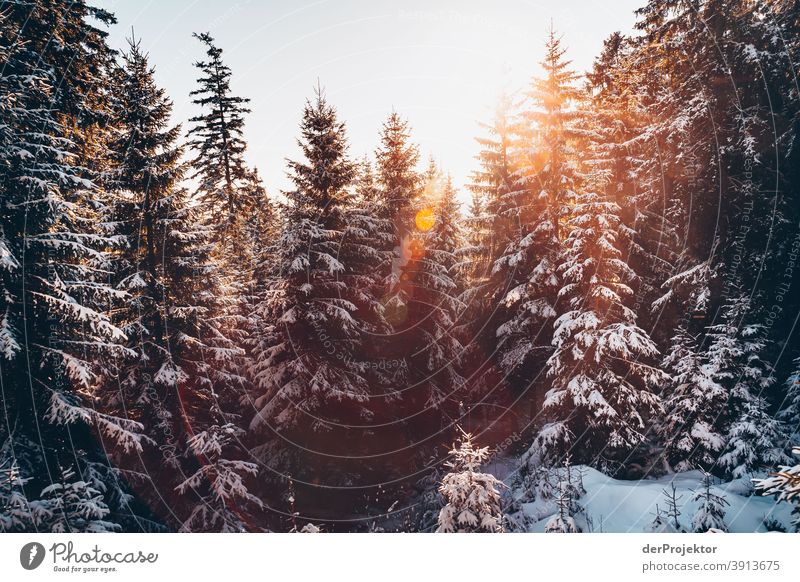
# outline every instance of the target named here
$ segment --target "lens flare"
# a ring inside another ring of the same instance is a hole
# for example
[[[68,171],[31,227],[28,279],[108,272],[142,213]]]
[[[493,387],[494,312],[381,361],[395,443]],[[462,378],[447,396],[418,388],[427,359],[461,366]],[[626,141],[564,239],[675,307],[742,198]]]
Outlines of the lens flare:
[[[418,211],[415,218],[415,223],[418,230],[424,232],[429,231],[434,226],[436,219],[433,209],[429,207],[427,207]]]

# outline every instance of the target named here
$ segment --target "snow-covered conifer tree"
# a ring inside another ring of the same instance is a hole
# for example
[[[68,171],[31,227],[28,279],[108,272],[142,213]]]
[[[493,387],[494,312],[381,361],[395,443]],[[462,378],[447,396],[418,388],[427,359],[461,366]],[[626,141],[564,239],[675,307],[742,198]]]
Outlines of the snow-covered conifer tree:
[[[794,504],[793,514],[794,518],[793,522],[796,530],[800,529],[800,463],[796,463],[798,464],[781,466],[777,471],[766,478],[755,480],[756,490],[763,495],[770,495],[775,497],[777,501],[787,501]],[[800,447],[794,447],[792,452],[796,456],[800,456]]]
[[[525,201],[519,219],[523,227],[517,239],[512,241],[494,265],[494,270],[517,270],[519,282],[510,287],[502,301],[512,309],[512,315],[497,330],[502,367],[506,372],[529,377],[541,368],[551,353],[552,323],[557,315],[555,306],[560,282],[557,268],[568,208],[583,180],[579,170],[575,144],[579,134],[577,127],[580,111],[581,92],[576,86],[578,75],[571,68],[560,38],[551,26],[545,43],[544,76],[534,79],[527,95],[529,104],[521,112],[518,132],[520,144],[517,153],[514,188],[517,198]]]
[[[712,478],[711,474],[706,472],[701,485],[694,493],[691,500],[698,504],[697,509],[692,519],[692,530],[697,533],[712,531],[727,532],[728,528],[725,522],[725,507],[730,505],[723,495],[716,493],[712,491]]]
[[[200,112],[189,120],[188,145],[191,155],[188,176],[197,181],[196,197],[203,206],[197,216],[212,233],[214,260],[221,270],[221,294],[226,300],[226,327],[230,336],[241,346],[253,324],[249,317],[253,310],[252,283],[261,274],[255,273],[264,263],[263,252],[275,211],[257,171],[248,168],[244,158],[247,145],[243,134],[249,99],[235,95],[231,87],[232,72],[223,59],[221,50],[209,33],[193,34],[203,44],[207,59],[193,63],[202,75],[197,81],[198,87],[189,94]],[[244,369],[248,364],[242,358],[237,367]]]
[[[391,237],[389,249],[392,253],[392,262],[384,266],[385,288],[385,296],[383,300],[389,320],[398,327],[403,327],[408,292],[405,288],[407,284],[403,277],[405,267],[410,258],[412,236],[415,226],[414,222],[418,199],[423,191],[424,181],[417,168],[420,156],[418,146],[411,141],[409,123],[393,110],[383,125],[380,138],[381,143],[375,154],[376,162],[376,176],[382,199],[382,213],[381,218],[387,221]]]
[[[29,501],[23,487],[30,478],[23,478],[15,465],[7,461],[5,465],[0,466],[0,533],[34,531],[47,514],[46,503],[41,500]],[[3,459],[12,456],[4,453]]]
[[[646,531],[653,533],[675,533],[676,531],[670,522],[667,516],[657,504],[654,512],[653,513],[653,520],[648,526]]]
[[[102,482],[94,484],[84,481],[71,469],[62,469],[58,479],[43,489],[42,498],[46,515],[43,521],[47,530],[54,533],[107,533],[121,530],[119,525],[106,519],[111,511],[105,502]]]
[[[685,532],[679,520],[682,513],[679,504],[683,496],[677,494],[677,489],[674,482],[670,482],[670,490],[664,489],[662,492],[666,509],[665,514],[669,523],[675,532]]]
[[[423,410],[433,412],[444,407],[450,401],[449,411],[456,413],[464,381],[459,371],[459,361],[463,347],[453,333],[459,310],[459,290],[456,253],[461,243],[460,206],[452,180],[448,175],[443,187],[430,201],[429,211],[433,225],[423,225],[429,229],[417,235],[415,249],[406,270],[413,282],[409,299],[410,351],[409,357],[410,379],[416,392],[421,392],[424,397],[415,399],[413,414]]]
[[[614,468],[624,463],[628,454],[643,441],[652,414],[660,409],[660,401],[650,388],[663,375],[649,363],[658,353],[647,333],[636,325],[636,315],[625,303],[632,292],[628,284],[635,276],[618,249],[619,207],[594,192],[577,197],[569,224],[570,231],[558,269],[564,284],[560,292],[565,311],[555,322],[554,353],[548,362],[548,374],[552,379],[552,387],[547,393],[543,407],[548,421],[533,444],[543,459],[552,461],[569,452],[581,462]]]
[[[447,502],[440,512],[437,533],[469,533],[473,532],[498,533],[504,530],[501,506],[501,491],[503,484],[491,474],[479,472],[482,464],[488,459],[489,447],[475,448],[470,434],[464,434],[459,445],[451,450],[452,459],[447,464],[450,470],[443,478],[439,490]]]
[[[477,400],[491,392],[495,375],[501,372],[497,363],[498,328],[509,320],[517,306],[504,301],[509,292],[525,282],[533,256],[515,246],[525,235],[530,220],[530,194],[517,186],[515,174],[518,168],[515,161],[517,133],[512,97],[506,94],[499,98],[490,122],[482,124],[483,135],[476,139],[480,149],[476,157],[479,167],[471,176],[467,188],[472,192],[474,203],[470,215],[465,221],[468,243],[460,252],[461,270],[469,272],[460,299],[462,310],[456,330],[457,336],[465,347],[463,372],[472,378],[468,388],[468,400]]]
[[[563,468],[554,469],[557,480],[554,496],[558,512],[545,524],[545,533],[578,533],[582,531],[573,517],[582,510],[578,502],[578,498],[585,493],[580,482],[580,476],[575,474],[571,465],[569,456],[564,460]]]
[[[314,442],[326,447],[359,446],[346,438],[332,439],[328,433],[343,423],[360,424],[372,415],[369,405],[370,387],[366,377],[366,369],[357,352],[362,340],[362,330],[356,316],[360,302],[370,302],[370,295],[364,292],[371,280],[353,268],[359,261],[350,215],[354,202],[350,187],[356,173],[356,166],[348,159],[345,127],[319,88],[315,98],[307,102],[303,115],[300,144],[305,160],[288,162],[294,189],[285,193],[288,200],[283,212],[283,227],[277,255],[278,272],[256,310],[267,327],[261,331],[262,340],[254,351],[251,375],[255,384],[253,403],[257,412],[250,425],[254,434],[267,435],[255,449],[257,456],[273,457],[271,462],[293,462],[301,452],[276,442],[274,432],[284,435],[312,449]],[[348,436],[355,438],[354,430]]]
[[[182,149],[177,143],[181,127],[168,125],[172,105],[154,81],[153,71],[138,43],[131,40],[128,52],[124,54],[124,82],[118,94],[118,132],[110,145],[112,164],[107,181],[116,194],[111,217],[118,246],[114,281],[126,300],[115,311],[115,322],[125,331],[130,356],[117,359],[115,373],[107,375],[103,401],[110,410],[121,411],[145,425],[156,446],[138,457],[143,466],[135,467],[142,474],[163,477],[167,483],[152,483],[157,488],[174,486],[185,463],[184,453],[199,459],[192,441],[181,438],[188,426],[202,436],[220,425],[229,426],[225,412],[242,380],[234,365],[243,351],[227,338],[220,318],[225,308],[220,298],[220,270],[212,258],[211,231],[200,222],[197,210],[180,184],[185,169],[181,161]],[[193,484],[218,461],[202,460],[203,467],[193,476]],[[203,528],[224,527],[218,520],[210,519]],[[192,498],[186,511],[195,514],[192,504],[205,502]],[[162,464],[170,468],[170,472],[152,470]],[[144,495],[159,498],[153,490]],[[247,467],[242,475],[253,473]]]
[[[671,346],[662,363],[662,368],[669,376],[662,394],[665,413],[656,426],[659,438],[665,449],[665,460],[677,470],[688,470],[697,466],[710,467],[716,460],[725,445],[724,432],[720,422],[727,400],[727,391],[716,379],[710,366],[705,362],[696,338],[690,336],[684,329],[679,329],[673,338]]]
[[[780,410],[777,416],[783,423],[788,442],[797,442],[800,438],[800,396],[800,358],[794,360],[794,370],[789,376],[785,384],[785,397],[783,402],[781,403]]]
[[[775,466],[788,460],[783,451],[786,439],[784,428],[771,412],[767,395],[774,382],[772,367],[761,358],[766,346],[763,338],[763,324],[747,322],[751,312],[751,300],[745,296],[736,296],[729,300],[722,313],[721,322],[711,327],[708,334],[710,344],[706,356],[708,364],[714,375],[715,380],[727,388],[726,411],[719,416],[721,424],[726,428],[725,447],[716,463],[729,477],[736,478],[751,474],[761,469]]]
[[[572,514],[571,506],[573,502],[571,494],[566,485],[563,481],[559,483],[558,491],[556,495],[556,504],[558,508],[558,512],[552,517],[548,521],[545,525],[545,533],[579,533],[580,529],[577,525]]]
[[[107,454],[140,449],[142,441],[141,424],[100,411],[93,400],[106,357],[121,355],[124,335],[105,312],[116,293],[105,282],[111,265],[105,252],[113,241],[98,228],[104,195],[98,188],[94,169],[81,165],[91,129],[108,113],[99,104],[105,92],[103,72],[110,53],[104,33],[93,25],[114,21],[109,13],[88,7],[85,2],[5,1],[0,16],[0,196],[4,202],[0,214],[0,350],[3,386],[2,405],[10,417],[0,427],[0,466],[14,467],[16,491],[33,503],[47,487],[60,480],[62,469],[82,476],[83,489],[72,489],[72,501],[94,503],[97,491],[105,505],[120,513],[124,508],[112,502],[126,499],[125,487],[92,433],[103,439]],[[67,490],[48,490],[49,501],[67,495]],[[51,529],[52,523],[42,517],[33,528]],[[123,521],[118,512],[105,521]]]
[[[180,531],[195,532],[199,531],[234,532],[252,531],[253,526],[247,518],[249,516],[248,507],[264,508],[263,502],[249,491],[245,481],[248,476],[257,476],[259,467],[254,463],[227,457],[230,452],[236,448],[231,446],[244,435],[244,430],[232,423],[221,425],[214,425],[193,435],[188,441],[189,452],[201,460],[200,467],[175,488],[182,494],[195,493],[200,499],[195,504],[190,514],[181,525]]]
[[[231,87],[232,70],[222,60],[222,51],[208,33],[193,34],[204,45],[208,60],[195,62],[195,66],[201,71],[197,89],[192,91],[193,103],[199,106],[202,112],[190,119],[189,144],[193,154],[191,176],[199,180],[199,195],[219,241],[230,235],[238,217],[246,216],[257,208],[260,202],[248,195],[253,193],[245,187],[249,173],[244,160],[246,145],[243,137],[244,117],[250,111],[247,107],[249,99],[233,95]]]

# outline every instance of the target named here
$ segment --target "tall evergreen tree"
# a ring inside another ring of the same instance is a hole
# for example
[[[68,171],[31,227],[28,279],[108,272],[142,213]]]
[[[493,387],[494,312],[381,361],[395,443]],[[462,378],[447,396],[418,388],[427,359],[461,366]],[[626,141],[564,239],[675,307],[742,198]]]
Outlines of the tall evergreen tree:
[[[108,452],[140,450],[143,440],[140,423],[98,410],[94,400],[104,358],[120,354],[123,332],[103,313],[115,293],[105,282],[110,264],[105,250],[112,242],[93,228],[100,221],[94,200],[102,199],[90,169],[80,165],[82,141],[91,139],[85,129],[104,113],[96,106],[102,80],[92,69],[92,63],[105,62],[109,52],[103,36],[89,21],[112,22],[110,14],[89,7],[83,2],[4,2],[0,14],[0,184],[3,202],[0,212],[0,373],[2,377],[2,406],[8,416],[0,428],[0,467],[13,467],[16,500],[24,496],[32,503],[42,495],[41,513],[31,509],[26,526],[18,522],[15,527],[40,531],[116,530],[132,514],[125,486],[92,434],[100,435]],[[73,501],[93,506],[105,518],[94,527],[85,522],[63,521],[66,504]],[[47,489],[63,479],[65,489]]]
[[[241,345],[248,333],[253,305],[251,282],[257,276],[254,272],[262,261],[260,257],[265,225],[272,220],[273,208],[257,172],[248,168],[244,159],[246,144],[243,136],[245,115],[251,111],[247,107],[249,99],[234,95],[231,86],[232,72],[222,59],[222,52],[209,33],[193,34],[203,44],[208,59],[194,63],[201,73],[197,88],[190,93],[201,112],[190,119],[191,127],[188,132],[191,155],[189,177],[198,180],[197,197],[202,204],[203,212],[199,216],[212,231],[214,259],[222,269],[221,293],[228,303],[226,329],[231,338]],[[247,362],[243,359],[237,364],[240,369],[247,367]]]
[[[376,160],[377,179],[381,192],[383,212],[381,217],[389,223],[391,239],[392,263],[384,266],[385,288],[386,296],[383,301],[390,322],[402,328],[405,319],[409,280],[405,276],[405,267],[409,260],[412,252],[411,246],[417,202],[423,191],[424,181],[417,169],[420,156],[418,147],[410,141],[410,129],[408,123],[398,113],[393,111],[383,125],[381,136],[381,144],[375,154]]]
[[[219,439],[214,450],[198,435],[223,435],[235,417],[226,415],[234,390],[242,380],[231,365],[242,350],[224,335],[219,319],[223,309],[220,299],[220,273],[212,258],[211,232],[198,221],[198,212],[180,183],[186,170],[181,161],[183,147],[177,144],[181,126],[169,126],[172,104],[155,82],[152,69],[138,43],[131,40],[129,50],[124,56],[124,82],[118,95],[119,130],[111,144],[113,166],[107,179],[117,195],[113,211],[116,238],[121,246],[116,255],[114,279],[126,302],[115,310],[115,322],[124,330],[133,356],[119,360],[114,374],[109,376],[105,402],[109,409],[123,411],[146,426],[148,435],[159,444],[140,457],[134,470],[167,481],[153,483],[147,494],[155,504],[165,486],[178,487],[182,493],[193,493],[166,510],[195,515],[192,505],[208,503],[199,492],[202,480],[198,474],[183,485],[175,481],[183,470],[192,470],[192,465],[199,459],[201,476],[219,478],[213,469],[232,439]],[[226,519],[220,518],[203,524],[191,519],[192,527],[226,529]],[[244,474],[254,473],[254,465],[235,465]],[[228,485],[236,487],[229,465],[226,477]],[[163,465],[169,468],[167,475],[155,468]]]
[[[492,352],[496,344],[495,329],[508,315],[502,300],[510,288],[516,287],[522,280],[523,272],[508,261],[498,262],[508,248],[521,237],[523,215],[520,209],[525,206],[518,197],[520,192],[514,188],[514,123],[512,117],[512,100],[507,94],[499,99],[491,123],[482,124],[485,135],[475,139],[481,148],[476,157],[480,168],[473,172],[468,188],[473,194],[473,207],[466,225],[469,232],[470,244],[465,250],[464,260],[472,263],[470,276],[461,299],[467,309],[463,339],[472,344],[471,349]]]
[[[720,419],[727,399],[726,389],[716,380],[712,369],[706,363],[697,338],[690,336],[684,329],[679,329],[673,339],[669,350],[662,362],[662,369],[670,376],[661,395],[664,402],[665,413],[656,428],[660,440],[664,447],[665,460],[677,470],[689,470],[696,467],[711,467],[725,445],[724,432]]]
[[[512,116],[512,98],[505,93],[499,99],[491,123],[481,124],[486,135],[475,139],[481,148],[476,157],[480,167],[471,175],[470,190],[481,203],[481,211],[472,214],[478,220],[474,223],[480,234],[474,240],[475,252],[486,258],[487,269],[476,276],[480,278],[493,276],[492,268],[494,263],[511,242],[516,239],[520,227],[519,202],[516,197],[517,192],[514,188],[514,162],[515,128]],[[495,278],[499,291],[479,290],[480,294],[489,298],[496,297],[498,292],[502,294],[509,283]]]
[[[726,387],[726,410],[719,417],[726,430],[726,446],[716,463],[729,477],[738,478],[788,461],[783,449],[785,442],[785,429],[771,412],[767,395],[774,382],[773,371],[770,365],[761,358],[765,348],[762,324],[748,323],[751,301],[745,296],[737,296],[730,299],[724,309],[720,323],[710,327],[708,338],[710,343],[707,353],[708,365],[717,381]]]
[[[569,224],[570,231],[558,269],[564,283],[560,293],[567,309],[556,321],[553,342],[555,351],[548,362],[548,375],[554,380],[544,402],[544,412],[549,421],[539,433],[534,446],[540,458],[550,461],[568,453],[580,461],[615,470],[625,463],[632,451],[645,440],[650,419],[660,408],[659,398],[650,390],[663,374],[649,363],[658,352],[648,334],[636,325],[636,314],[625,304],[632,292],[627,282],[635,278],[635,273],[622,259],[618,246],[620,218],[618,206],[594,192],[577,197]]]
[[[619,33],[614,33],[608,37],[587,78],[588,106],[583,116],[587,142],[584,164],[589,172],[602,178],[602,187],[609,199],[620,205],[622,223],[626,226],[621,234],[620,249],[639,276],[634,288],[641,324],[659,339],[668,340],[662,328],[651,324],[663,311],[641,309],[657,300],[662,294],[659,285],[672,275],[678,261],[676,249],[680,247],[674,218],[676,201],[666,199],[660,187],[662,174],[657,173],[654,162],[658,160],[659,149],[649,132],[654,114],[643,105],[642,87],[646,85],[646,72],[640,71],[631,64],[635,54],[635,42]]]
[[[379,364],[386,361],[386,345],[392,341],[392,326],[387,319],[386,302],[387,266],[397,265],[394,243],[393,221],[388,218],[386,202],[376,178],[372,162],[365,156],[358,166],[357,176],[353,185],[355,194],[352,207],[349,212],[348,240],[354,250],[352,270],[360,275],[364,295],[360,303],[359,322],[366,341],[359,351],[364,361],[375,364],[368,372],[368,380],[377,391],[387,394],[393,393],[407,382],[407,366],[404,360],[394,359],[403,365],[387,367]],[[392,416],[394,411],[386,410]]]
[[[202,113],[190,119],[192,126],[188,133],[190,138],[189,146],[194,153],[191,176],[199,180],[199,196],[205,205],[218,239],[231,235],[231,230],[239,217],[247,214],[255,209],[259,201],[247,195],[253,193],[244,187],[250,176],[244,160],[246,145],[243,137],[244,117],[250,111],[246,105],[249,99],[233,95],[231,85],[232,70],[222,60],[222,50],[214,44],[214,39],[207,33],[194,33],[194,37],[204,44],[208,60],[195,62],[195,66],[202,72],[198,82],[199,87],[189,94],[194,97],[192,102],[201,108]]]
[[[305,160],[288,162],[294,189],[285,193],[287,200],[278,254],[279,272],[257,308],[267,327],[262,332],[262,341],[255,352],[251,374],[255,382],[254,406],[257,412],[250,428],[257,434],[268,434],[255,449],[254,453],[275,463],[288,464],[296,470],[314,470],[311,464],[304,468],[298,464],[305,448],[312,457],[314,467],[322,462],[312,455],[321,445],[327,452],[357,450],[353,432],[342,434],[340,441],[331,437],[331,431],[352,424],[360,424],[372,416],[365,363],[357,356],[362,340],[362,331],[356,318],[362,304],[372,300],[364,290],[371,282],[355,269],[357,248],[350,231],[353,196],[350,187],[356,175],[356,166],[348,159],[345,127],[319,88],[315,98],[307,102],[303,116],[299,143]],[[292,450],[276,440],[272,430],[301,446]]]
[[[429,208],[432,224],[420,218],[422,233],[418,235],[408,271],[414,283],[409,303],[410,343],[409,361],[412,390],[423,393],[424,397],[414,399],[412,414],[437,413],[437,421],[443,420],[441,412],[444,408],[452,415],[458,412],[458,406],[464,381],[459,372],[459,362],[463,348],[453,333],[459,311],[459,287],[457,270],[458,260],[456,254],[461,243],[460,206],[452,179],[448,176],[442,189],[430,201],[434,206]]]
[[[559,284],[558,269],[559,251],[564,234],[561,230],[568,211],[568,203],[576,197],[575,191],[581,180],[574,146],[578,135],[576,123],[579,113],[577,106],[582,96],[576,85],[577,75],[571,68],[560,39],[551,26],[545,46],[544,77],[534,80],[528,96],[530,104],[521,114],[520,138],[524,146],[520,147],[515,186],[529,202],[521,218],[526,227],[519,239],[512,242],[495,264],[494,269],[520,270],[521,282],[510,289],[502,301],[513,309],[512,316],[497,329],[502,366],[507,372],[529,378],[540,369],[550,352],[550,327],[556,315],[555,305]]]

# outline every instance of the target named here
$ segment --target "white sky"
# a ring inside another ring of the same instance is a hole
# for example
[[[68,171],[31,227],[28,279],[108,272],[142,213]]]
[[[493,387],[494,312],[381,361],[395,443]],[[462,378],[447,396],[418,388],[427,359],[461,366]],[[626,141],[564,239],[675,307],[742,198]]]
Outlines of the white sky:
[[[288,187],[284,158],[299,156],[296,141],[304,100],[312,95],[318,77],[348,130],[354,158],[375,149],[381,124],[393,107],[411,122],[414,140],[421,145],[424,165],[431,153],[452,176],[459,187],[467,182],[478,148],[473,138],[481,133],[476,122],[488,120],[497,95],[504,89],[519,90],[538,72],[545,37],[551,18],[563,37],[576,70],[587,70],[602,47],[603,39],[616,29],[629,33],[635,20],[633,12],[645,0],[542,0],[538,1],[412,0],[317,0],[231,0],[98,0],[98,5],[115,13],[119,22],[111,30],[111,46],[124,49],[132,26],[156,69],[156,78],[174,101],[174,121],[183,123],[196,112],[188,97],[198,75],[191,63],[204,57],[200,42],[192,38],[192,32],[211,32],[233,72],[232,88],[236,94],[250,98],[252,113],[246,118],[247,161],[258,167],[270,193]]]

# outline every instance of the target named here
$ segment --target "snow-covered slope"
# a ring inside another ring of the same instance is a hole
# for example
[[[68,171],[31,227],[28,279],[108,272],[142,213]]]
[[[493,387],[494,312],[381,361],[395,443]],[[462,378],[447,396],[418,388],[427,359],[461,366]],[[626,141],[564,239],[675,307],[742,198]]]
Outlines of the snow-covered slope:
[[[666,509],[664,490],[671,488],[670,482],[675,484],[680,512],[679,522],[684,529],[691,532],[691,522],[698,504],[692,500],[693,492],[701,487],[703,476],[699,470],[664,476],[660,478],[635,481],[616,480],[592,468],[581,467],[586,494],[578,500],[584,511],[574,517],[583,531],[624,532],[639,532],[648,531],[656,512],[657,503],[662,512]],[[730,505],[726,507],[725,520],[730,532],[766,532],[764,524],[765,517],[780,523],[787,531],[791,531],[791,505],[787,503],[775,503],[774,499],[750,494],[746,481],[734,481],[713,487],[713,492],[724,495]],[[548,519],[557,511],[554,501],[538,502],[522,504],[522,511],[528,520],[528,532],[543,532]],[[587,516],[593,526],[588,527]]]

